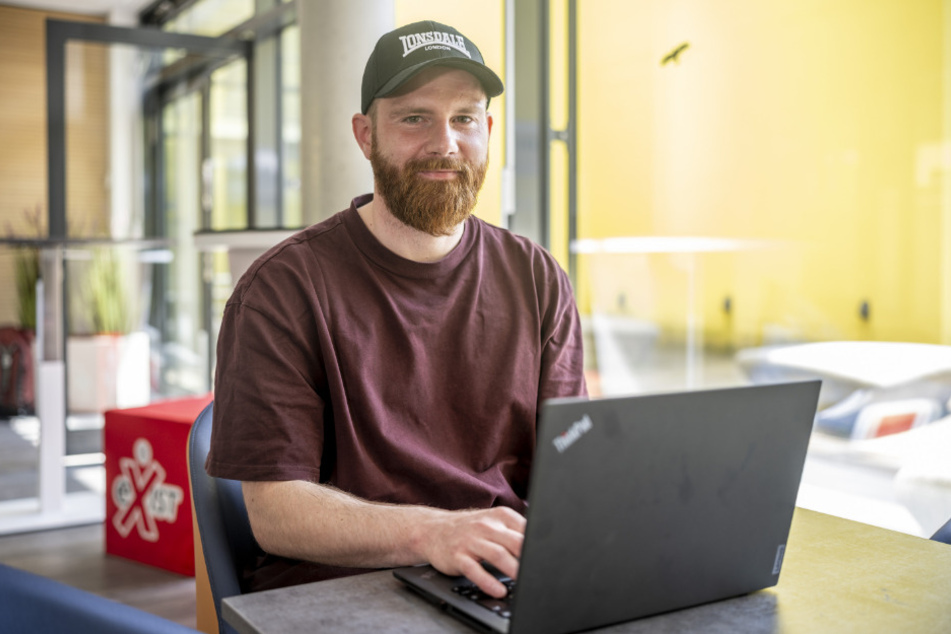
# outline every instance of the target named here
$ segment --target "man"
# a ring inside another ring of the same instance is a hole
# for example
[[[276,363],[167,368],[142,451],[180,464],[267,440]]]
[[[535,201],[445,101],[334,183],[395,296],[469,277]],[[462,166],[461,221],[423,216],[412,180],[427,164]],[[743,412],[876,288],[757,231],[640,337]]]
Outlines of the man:
[[[213,476],[241,480],[253,533],[263,552],[248,574],[244,589],[260,589],[352,574],[365,570],[428,562],[447,574],[463,574],[492,596],[503,597],[506,588],[482,567],[484,562],[515,578],[524,530],[524,511],[539,408],[545,398],[585,394],[580,324],[567,277],[548,253],[531,242],[470,216],[485,174],[492,121],[487,101],[502,92],[502,81],[484,65],[477,47],[452,27],[420,21],[382,36],[368,61],[362,85],[362,112],[352,118],[353,133],[374,171],[374,194],[355,198],[350,208],[295,235],[263,255],[241,279],[226,307],[219,338],[214,431],[206,469]]]

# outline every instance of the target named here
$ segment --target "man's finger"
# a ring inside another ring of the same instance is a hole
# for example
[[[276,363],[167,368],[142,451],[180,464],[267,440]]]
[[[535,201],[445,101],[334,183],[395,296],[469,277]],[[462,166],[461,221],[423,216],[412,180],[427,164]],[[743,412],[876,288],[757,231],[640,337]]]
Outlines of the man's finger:
[[[465,566],[460,566],[465,577],[473,583],[481,590],[490,596],[501,599],[505,597],[508,591],[507,587],[497,579],[494,575],[489,572],[476,560],[470,559]]]
[[[519,568],[519,561],[517,557],[512,554],[506,549],[499,547],[486,549],[485,554],[481,555],[482,561],[494,567],[501,573],[513,579],[517,579]]]

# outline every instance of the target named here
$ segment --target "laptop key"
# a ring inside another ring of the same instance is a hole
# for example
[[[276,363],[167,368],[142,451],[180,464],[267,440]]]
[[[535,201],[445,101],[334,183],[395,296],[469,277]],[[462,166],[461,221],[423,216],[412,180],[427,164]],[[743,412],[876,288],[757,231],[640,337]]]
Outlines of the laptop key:
[[[486,594],[476,586],[470,582],[464,582],[453,587],[452,590],[461,596],[471,600],[481,606],[494,612],[503,618],[507,619],[511,617],[510,605],[508,600],[515,586],[515,581],[507,577],[499,580],[508,588],[508,596],[502,599],[497,599]]]

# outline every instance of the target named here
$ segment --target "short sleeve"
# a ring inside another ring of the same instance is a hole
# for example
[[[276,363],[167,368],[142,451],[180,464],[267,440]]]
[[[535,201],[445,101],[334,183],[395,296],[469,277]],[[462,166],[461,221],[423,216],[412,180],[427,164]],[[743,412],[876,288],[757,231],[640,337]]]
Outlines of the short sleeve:
[[[213,433],[205,470],[212,476],[240,480],[318,480],[324,444],[324,423],[327,397],[320,350],[322,318],[314,287],[292,263],[271,261],[243,277],[225,310],[218,340]]]
[[[543,400],[557,397],[586,396],[587,392],[584,371],[583,337],[579,315],[568,276],[552,259],[548,263],[548,270],[538,278],[545,280],[542,303],[544,307],[542,326],[542,351],[538,397],[539,412]]]

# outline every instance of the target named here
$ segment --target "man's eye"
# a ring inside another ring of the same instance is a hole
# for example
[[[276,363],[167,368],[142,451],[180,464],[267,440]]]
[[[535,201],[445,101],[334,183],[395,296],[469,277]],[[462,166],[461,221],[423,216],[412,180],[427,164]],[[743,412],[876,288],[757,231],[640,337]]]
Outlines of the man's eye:
[[[404,118],[404,122],[409,123],[418,123],[422,121],[422,117],[417,115],[413,115]]]
[[[473,117],[469,116],[460,116],[458,117],[457,118],[457,122],[463,124],[469,124],[473,122],[474,121]]]

